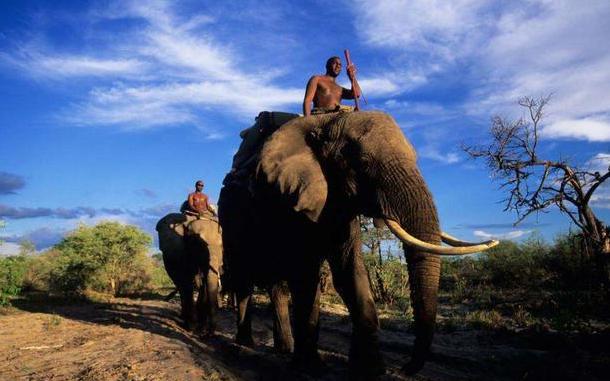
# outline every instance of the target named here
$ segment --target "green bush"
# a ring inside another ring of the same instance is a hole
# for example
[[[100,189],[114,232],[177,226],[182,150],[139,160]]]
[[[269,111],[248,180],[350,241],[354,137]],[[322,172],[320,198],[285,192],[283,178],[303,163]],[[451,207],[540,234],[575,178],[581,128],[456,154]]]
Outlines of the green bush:
[[[392,256],[387,256],[382,262],[378,255],[366,254],[364,258],[365,263],[369,276],[372,290],[375,301],[385,304],[389,306],[394,306],[402,310],[406,310],[409,306],[410,297],[409,299],[408,274],[406,264],[402,262],[399,258]]]
[[[16,256],[11,256],[3,258],[0,258],[0,306],[5,306],[9,304],[11,298],[18,295],[21,290],[24,277],[28,264],[28,258],[24,255],[20,255]]]
[[[163,262],[161,253],[155,253],[150,257],[151,267],[151,282],[150,280],[151,287],[157,289],[174,287],[173,283],[165,270]]]
[[[102,292],[108,292],[114,295],[143,291],[149,287],[151,281],[152,265],[150,258],[145,255],[151,240],[150,236],[143,232],[139,228],[114,222],[103,222],[93,227],[81,226],[66,237],[55,248],[60,252],[51,271],[49,279],[51,289],[67,293],[75,292],[80,293],[87,289]]]
[[[553,245],[549,245],[536,236],[519,243],[508,241],[502,241],[499,245],[476,257],[470,257],[444,260],[441,275],[441,290],[459,293],[466,295],[474,288],[483,287],[492,287],[496,289],[513,289],[517,288],[537,290],[541,289],[554,290],[587,288],[595,267],[588,258],[583,257],[578,247],[577,237],[570,235],[558,236]]]
[[[60,254],[60,252],[54,249],[51,249],[47,251],[30,258],[24,277],[22,287],[23,291],[48,291],[52,272]]]

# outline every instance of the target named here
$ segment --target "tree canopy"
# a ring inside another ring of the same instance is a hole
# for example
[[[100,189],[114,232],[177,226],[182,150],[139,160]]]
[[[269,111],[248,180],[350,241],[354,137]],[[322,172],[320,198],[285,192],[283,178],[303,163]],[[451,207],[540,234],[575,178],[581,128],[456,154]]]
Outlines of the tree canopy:
[[[93,227],[81,226],[67,236],[55,247],[60,253],[52,281],[58,289],[65,290],[81,291],[89,286],[95,289],[106,290],[116,293],[128,291],[129,285],[146,274],[145,264],[146,254],[152,238],[135,226],[125,225],[115,222],[103,222]]]

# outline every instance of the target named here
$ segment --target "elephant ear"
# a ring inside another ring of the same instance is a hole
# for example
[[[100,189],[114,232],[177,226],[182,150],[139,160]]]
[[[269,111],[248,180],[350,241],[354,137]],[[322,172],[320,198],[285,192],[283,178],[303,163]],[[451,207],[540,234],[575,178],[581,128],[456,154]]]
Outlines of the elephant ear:
[[[170,213],[158,221],[156,228],[156,232],[162,232],[168,229],[180,236],[184,236],[185,232],[185,227],[184,225],[187,221],[186,217],[181,213]]]
[[[316,128],[313,122],[308,120],[313,118],[298,118],[287,123],[277,130],[265,144],[261,153],[261,159],[257,170],[259,177],[263,176],[269,184],[273,185],[289,200],[294,210],[305,214],[310,220],[317,222],[325,205],[328,192],[328,185],[319,162],[308,143],[306,138]]]

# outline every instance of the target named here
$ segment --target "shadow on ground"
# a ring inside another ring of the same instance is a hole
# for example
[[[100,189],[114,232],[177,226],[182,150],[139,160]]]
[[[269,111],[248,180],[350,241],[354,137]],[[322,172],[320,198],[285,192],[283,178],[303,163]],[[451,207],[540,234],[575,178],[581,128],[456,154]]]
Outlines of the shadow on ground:
[[[381,380],[454,380],[458,379],[481,380],[543,380],[547,379],[602,380],[610,373],[610,334],[603,334],[572,337],[564,335],[543,335],[531,332],[513,333],[466,329],[457,329],[451,332],[437,332],[433,347],[434,354],[422,372],[412,378],[402,376],[398,370],[407,360],[412,349],[413,335],[405,322],[400,319],[381,318],[380,346],[389,371]],[[234,344],[235,320],[233,309],[224,308],[219,311],[219,334],[211,338],[203,338],[179,326],[179,304],[176,299],[166,303],[160,295],[148,295],[139,299],[121,298],[106,302],[57,299],[32,295],[14,302],[15,307],[26,312],[56,314],[64,318],[93,324],[108,325],[140,330],[180,342],[187,346],[199,364],[210,361],[220,364],[233,375],[227,379],[252,380],[311,380],[311,376],[291,371],[290,356],[273,353],[272,315],[267,304],[260,299],[253,312],[253,330],[257,344],[253,349]],[[346,378],[351,325],[341,305],[330,308],[326,305],[321,316],[320,346],[322,357],[328,366],[328,371],[320,380],[341,380]]]

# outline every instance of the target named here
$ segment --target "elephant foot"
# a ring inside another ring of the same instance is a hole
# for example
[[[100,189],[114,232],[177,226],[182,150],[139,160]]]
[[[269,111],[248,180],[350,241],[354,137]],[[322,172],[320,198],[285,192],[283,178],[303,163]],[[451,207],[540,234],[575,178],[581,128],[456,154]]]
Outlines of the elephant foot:
[[[182,321],[180,324],[181,327],[187,331],[192,332],[197,330],[196,326],[194,323],[187,321]]]
[[[236,340],[237,344],[251,348],[255,346],[254,340],[253,339],[251,335],[241,335],[238,333],[236,337]]]
[[[324,375],[328,372],[328,366],[321,358],[317,352],[313,355],[305,356],[294,356],[290,366],[292,370],[304,373],[316,378],[320,377]]]
[[[386,373],[385,365],[379,347],[377,334],[368,337],[366,336],[359,337],[356,335],[356,339],[351,348],[350,347],[348,370],[349,380],[375,380]]]
[[[421,357],[415,357],[401,368],[401,371],[406,375],[410,376],[415,374],[421,370],[424,367],[425,363],[425,359]]]
[[[275,344],[274,342],[274,350],[276,353],[283,354],[287,354],[292,353],[292,346],[288,344],[283,343],[281,344]]]
[[[362,381],[376,380],[386,372],[384,362],[380,359],[372,362],[370,360],[356,364],[350,361],[348,373],[348,379],[352,381],[359,380],[357,381],[364,380]]]
[[[206,329],[199,332],[199,336],[202,338],[214,338],[216,335],[216,331],[212,329]]]

